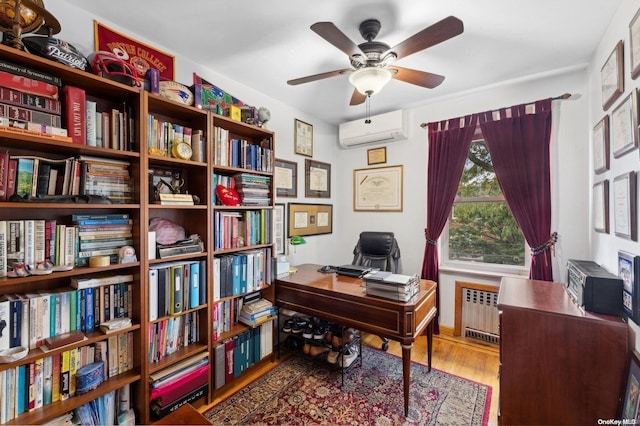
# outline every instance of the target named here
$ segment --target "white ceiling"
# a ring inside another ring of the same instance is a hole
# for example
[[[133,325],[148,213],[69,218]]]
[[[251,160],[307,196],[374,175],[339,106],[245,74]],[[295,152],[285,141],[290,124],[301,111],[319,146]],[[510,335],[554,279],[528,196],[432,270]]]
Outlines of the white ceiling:
[[[344,75],[296,86],[288,86],[286,80],[349,67],[347,55],[310,30],[312,23],[329,20],[358,45],[363,41],[357,27],[364,19],[377,18],[383,25],[377,39],[393,46],[451,14],[464,22],[464,31],[461,35],[397,61],[396,65],[444,75],[445,81],[435,89],[426,89],[393,79],[379,94],[371,98],[371,114],[395,110],[514,79],[521,79],[538,74],[554,72],[588,63],[598,43],[621,0],[447,0],[288,0],[192,0],[188,1],[162,0],[145,1],[123,0],[66,0],[71,3],[155,43],[318,118],[335,124],[365,116],[365,105],[348,106],[353,89]]]

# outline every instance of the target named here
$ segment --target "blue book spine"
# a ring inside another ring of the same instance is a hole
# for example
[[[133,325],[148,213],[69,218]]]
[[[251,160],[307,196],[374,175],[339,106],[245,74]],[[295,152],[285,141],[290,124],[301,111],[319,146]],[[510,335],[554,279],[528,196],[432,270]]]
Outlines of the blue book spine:
[[[207,269],[206,264],[206,260],[199,260],[199,272],[200,270],[199,277],[200,280],[199,285],[199,304],[207,304],[207,298],[206,300],[207,294],[206,290],[207,288],[206,281],[207,277],[206,273]]]
[[[9,304],[10,314],[10,319],[9,324],[11,328],[9,334],[10,338],[9,342],[11,348],[21,346],[21,339],[22,317],[22,301],[19,299],[12,299]]]
[[[27,393],[26,385],[27,365],[22,365],[16,367],[16,385],[15,392],[16,404],[15,402],[16,415],[22,414],[26,412],[26,406],[25,402]]]
[[[111,220],[128,220],[131,218],[127,212],[123,214],[105,214],[101,215],[81,214],[72,214],[72,221],[96,220],[106,221]]]
[[[247,255],[240,255],[241,259],[241,272],[240,293],[246,293],[247,291]]]
[[[232,272],[232,287],[231,295],[236,295],[240,294],[241,288],[241,259],[240,255],[234,255],[232,258],[232,266],[231,264]]]
[[[190,286],[191,288],[189,294],[190,299],[189,304],[189,308],[195,308],[199,306],[200,302],[200,266],[198,262],[190,263]]]
[[[70,322],[70,331],[75,331],[79,330],[78,326],[77,315],[77,310],[78,290],[70,292],[70,310],[69,314]]]
[[[49,336],[53,336],[57,335],[56,324],[56,312],[59,307],[57,304],[58,296],[54,294],[50,294],[50,310],[49,308],[50,315],[50,323],[49,321],[50,329]]]
[[[98,219],[88,219],[84,220],[80,220],[74,221],[74,223],[81,226],[88,225],[123,225],[130,224],[130,219],[110,219],[106,220]]]
[[[94,318],[94,306],[95,302],[94,297],[94,288],[89,288],[85,289],[85,299],[85,305],[86,303],[85,312],[85,331],[93,331],[95,325]]]

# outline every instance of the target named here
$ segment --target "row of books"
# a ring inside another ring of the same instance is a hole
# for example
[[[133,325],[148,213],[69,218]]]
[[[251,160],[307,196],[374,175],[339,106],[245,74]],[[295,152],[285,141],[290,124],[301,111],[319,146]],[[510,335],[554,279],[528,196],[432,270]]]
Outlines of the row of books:
[[[176,315],[188,309],[193,309],[207,302],[207,263],[205,259],[195,261],[179,261],[152,265],[149,269],[149,320],[152,321],[168,315]]]
[[[246,296],[238,317],[238,321],[252,327],[262,324],[272,318],[278,312],[271,301],[260,297],[259,293],[255,293],[256,297],[247,298]]]
[[[118,275],[111,280],[119,282],[94,288],[61,288],[54,291],[2,295],[0,299],[0,350],[21,346],[32,349],[46,345],[47,339],[73,331],[88,332],[98,330],[101,323],[114,319],[130,317],[133,308],[132,275]],[[71,284],[77,286],[74,278]]]
[[[60,95],[66,93],[60,78],[51,74],[32,69],[1,59],[0,64],[0,126],[9,127],[47,135],[67,138],[68,134],[66,117],[70,114],[61,115],[66,106],[60,102]]]
[[[215,346],[214,352],[215,356],[215,371],[214,384],[216,390],[228,383],[232,381],[252,365],[272,353],[273,327],[273,321],[265,323],[258,327],[249,329],[242,333],[226,340]]]
[[[212,309],[212,317],[213,321],[212,328],[212,337],[213,341],[218,341],[223,334],[232,330],[239,321],[239,313],[242,307],[242,298],[232,298],[234,299],[229,299],[213,304]]]
[[[215,257],[213,266],[214,272],[214,300],[220,300],[221,298],[239,295],[258,290],[272,283],[271,246],[266,248],[251,250],[235,254],[223,255]]]
[[[248,173],[239,173],[234,176],[236,190],[240,196],[241,202],[242,205],[253,206],[268,206],[271,204],[270,177],[268,176],[256,175]]]
[[[229,130],[219,127],[214,127],[214,144],[213,148],[214,156],[214,165],[248,169],[264,172],[273,172],[274,155],[271,146],[271,140],[267,139],[261,141],[259,145],[252,143],[245,139],[230,138]]]
[[[151,413],[155,419],[160,418],[184,404],[201,397],[208,393],[208,383],[210,364],[208,353],[202,352],[154,373],[150,375],[150,391],[149,398],[151,402]]]
[[[398,274],[387,271],[374,271],[366,274],[362,277],[365,287],[365,291],[367,295],[375,296],[393,300],[407,302],[416,294],[419,288],[420,278],[416,275],[406,275]]]
[[[149,325],[149,339],[150,345],[148,357],[150,363],[157,362],[180,349],[195,343],[199,342],[199,332],[200,322],[197,310],[180,316],[173,317],[169,317]]]
[[[214,212],[214,246],[216,250],[251,246],[261,244],[270,244],[272,237],[272,210],[268,209],[263,209],[259,210],[231,211],[223,210]]]
[[[179,143],[187,143],[192,149],[193,154],[191,160],[205,162],[205,143],[204,131],[200,129],[196,129],[176,123],[165,121],[156,117],[152,114],[148,114],[148,132],[147,137],[149,153],[172,158],[176,158],[172,150],[173,146]]]
[[[111,337],[107,340],[57,353],[50,356],[44,356],[29,363],[0,371],[0,423],[5,423],[26,412],[32,411],[53,403],[66,400],[77,395],[77,385],[76,374],[79,369],[94,362],[103,362],[105,379],[125,372],[131,369],[133,365],[133,333],[127,333]]]
[[[100,195],[108,198],[113,203],[131,202],[133,198],[133,182],[130,177],[129,171],[130,163],[126,161],[109,159],[98,157],[84,156],[55,159],[37,156],[12,155],[8,152],[0,152],[0,201],[7,201],[15,194],[21,197],[91,195]]]
[[[136,424],[135,419],[135,412],[131,409],[130,398],[130,386],[126,385],[116,391],[112,391],[104,394],[93,400],[76,408],[73,413],[72,419],[80,424],[90,426],[110,425],[117,424],[122,425],[127,424],[131,425]]]

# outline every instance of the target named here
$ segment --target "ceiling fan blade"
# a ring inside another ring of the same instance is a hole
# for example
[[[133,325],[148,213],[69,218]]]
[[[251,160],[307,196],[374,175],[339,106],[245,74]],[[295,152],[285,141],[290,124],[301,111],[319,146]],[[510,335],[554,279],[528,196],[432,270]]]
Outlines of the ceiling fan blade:
[[[364,95],[361,93],[356,89],[355,88],[351,98],[350,104],[351,106],[358,105],[364,103],[366,99],[366,95]]]
[[[327,41],[345,53],[350,57],[354,55],[364,55],[360,48],[339,29],[331,22],[318,22],[309,27],[315,32]]]
[[[444,81],[445,77],[441,75],[400,67],[394,66],[388,69],[395,73],[392,78],[416,85],[428,88],[434,88],[441,84]]]
[[[396,53],[397,60],[440,43],[458,35],[462,33],[464,29],[462,21],[454,16],[450,16],[426,28],[410,37],[387,51],[380,57],[384,57],[387,53],[392,52]]]
[[[354,71],[350,68],[346,68],[344,69],[327,72],[317,74],[299,78],[286,81],[288,85],[297,85],[336,76]]]

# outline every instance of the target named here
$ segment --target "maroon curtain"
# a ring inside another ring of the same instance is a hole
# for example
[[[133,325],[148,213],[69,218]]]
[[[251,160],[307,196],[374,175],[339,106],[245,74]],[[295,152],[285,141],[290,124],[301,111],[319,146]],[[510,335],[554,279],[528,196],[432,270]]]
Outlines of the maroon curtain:
[[[520,105],[498,110],[499,118],[494,118],[494,112],[487,112],[480,114],[480,126],[489,150],[496,175],[504,196],[524,236],[532,251],[532,260],[529,278],[552,281],[552,267],[549,254],[557,235],[551,232],[551,203],[549,150],[551,130],[551,98],[527,105]],[[535,112],[526,110],[534,108]]]
[[[439,282],[439,275],[437,241],[446,223],[455,198],[472,138],[476,128],[477,116],[473,115],[429,124],[428,129],[427,193],[427,226],[425,230],[426,241],[421,278]],[[436,289],[436,306],[439,312],[434,320],[434,332],[439,334],[439,322],[440,302],[439,285]]]

